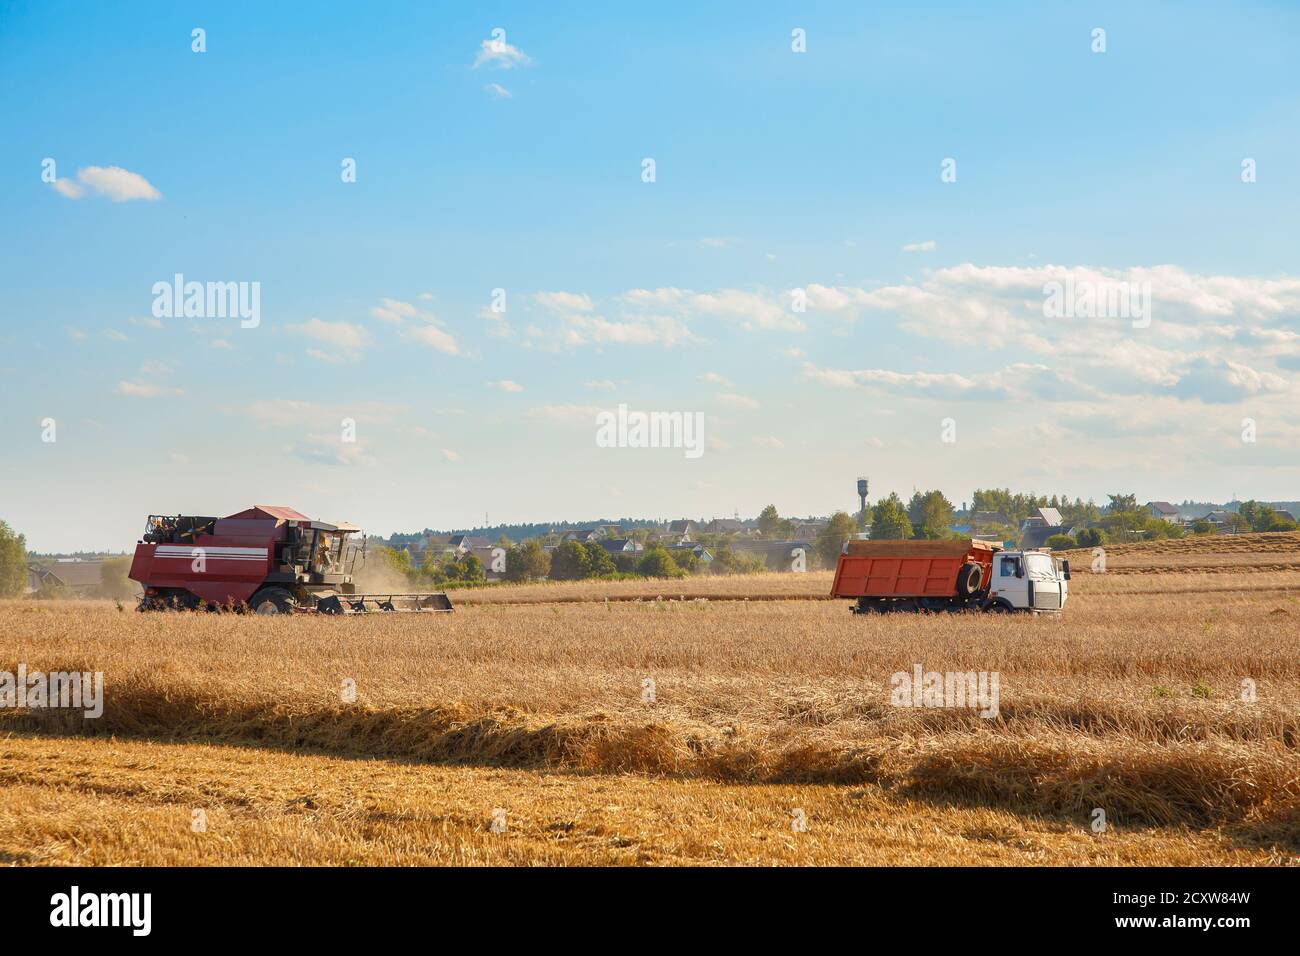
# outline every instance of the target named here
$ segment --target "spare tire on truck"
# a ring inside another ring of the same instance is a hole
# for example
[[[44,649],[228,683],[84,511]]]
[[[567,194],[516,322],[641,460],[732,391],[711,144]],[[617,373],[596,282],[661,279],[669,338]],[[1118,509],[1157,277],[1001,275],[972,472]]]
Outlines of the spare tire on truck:
[[[956,582],[958,597],[969,598],[978,593],[983,582],[983,570],[980,564],[971,562],[965,564],[958,572]]]

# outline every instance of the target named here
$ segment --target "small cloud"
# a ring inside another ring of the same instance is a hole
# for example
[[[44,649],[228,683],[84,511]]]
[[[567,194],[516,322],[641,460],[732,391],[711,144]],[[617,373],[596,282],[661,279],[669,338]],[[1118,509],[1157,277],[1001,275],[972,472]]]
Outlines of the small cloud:
[[[756,437],[752,440],[755,445],[773,449],[781,449],[785,447],[783,443],[777,438],[769,436]]]
[[[454,462],[460,460],[460,454],[450,449],[443,448],[439,451],[445,459],[450,462]]]
[[[454,337],[436,325],[427,325],[410,329],[407,333],[408,338],[428,346],[449,355],[460,355],[461,351]]]
[[[225,339],[217,339],[210,342],[210,347],[216,349],[229,350],[234,348],[231,342]]]
[[[73,181],[65,178],[63,179],[56,179],[51,185],[59,194],[69,199],[76,200],[82,198],[85,194],[85,189]]]
[[[182,465],[189,464],[191,459],[183,453],[171,452],[168,457],[173,464]]]
[[[529,65],[533,62],[531,58],[518,48],[502,39],[491,38],[481,41],[480,48],[473,65],[474,69],[486,66],[502,69],[512,69],[516,67]]]
[[[583,386],[588,389],[611,390],[616,389],[616,383],[611,380],[606,379],[604,380],[590,380],[583,383]]]
[[[365,453],[361,444],[354,442],[342,442],[338,436],[321,433],[310,433],[301,441],[293,443],[285,447],[285,452],[294,457],[313,464],[344,465],[373,464],[373,459]]]
[[[524,391],[524,387],[511,380],[498,380],[500,381],[486,383],[491,387],[496,388],[503,392],[510,393],[519,393]]]
[[[782,354],[789,358],[798,359],[802,358],[806,355],[803,350],[796,347],[789,347],[791,348],[784,349]]]
[[[564,313],[569,312],[578,312],[587,313],[594,310],[594,304],[589,295],[562,291],[540,292],[534,294],[534,299],[541,305],[551,311]]]
[[[932,251],[937,248],[937,242],[933,240],[924,241],[904,244],[900,250],[907,253],[920,252],[927,252]]]
[[[596,416],[603,410],[596,406],[566,405],[549,405],[532,408],[526,414],[526,418],[542,420],[564,424],[595,424]]]
[[[400,324],[404,318],[411,318],[417,316],[418,310],[413,304],[387,298],[381,298],[381,305],[371,308],[371,317],[392,324]]]
[[[134,325],[158,329],[162,329],[162,323],[159,319],[152,317],[133,317],[128,319],[129,323]]]
[[[115,329],[107,329],[104,333],[106,337],[115,341],[127,341],[128,337],[120,331]]]
[[[493,98],[500,99],[506,99],[513,98],[511,93],[508,89],[497,83],[489,83],[484,88]]]
[[[724,376],[715,372],[707,372],[699,377],[699,381],[710,384],[726,387],[732,387],[732,382]]]
[[[721,404],[727,407],[739,410],[756,410],[760,407],[760,403],[756,400],[746,396],[732,393],[724,393],[717,396],[717,401]]]
[[[82,184],[115,202],[142,200],[154,201],[162,198],[161,193],[142,176],[119,167],[99,167],[91,166],[79,170],[77,176]],[[62,180],[56,180],[53,187],[67,198],[78,199],[85,193],[80,187]]]
[[[182,390],[174,388],[169,388],[137,381],[122,381],[118,383],[117,392],[122,395],[143,398],[175,397],[183,394]]]
[[[359,356],[359,352],[369,345],[371,341],[369,333],[364,327],[343,321],[335,322],[326,322],[313,317],[305,323],[287,326],[288,330],[332,347],[335,351],[329,352],[318,349],[309,350],[308,354],[315,358],[332,363],[347,361],[355,361]]]
[[[419,294],[418,298],[423,301],[432,301],[434,298],[434,294],[427,292],[423,292]]]
[[[724,248],[729,247],[735,244],[736,240],[731,237],[704,237],[699,240],[699,244],[706,248]]]

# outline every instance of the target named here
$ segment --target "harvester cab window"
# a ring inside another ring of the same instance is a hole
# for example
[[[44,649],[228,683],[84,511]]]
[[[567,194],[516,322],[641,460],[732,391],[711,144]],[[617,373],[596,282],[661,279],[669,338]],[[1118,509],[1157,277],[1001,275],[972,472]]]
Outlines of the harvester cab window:
[[[1000,560],[1000,575],[1003,577],[1016,577],[1020,576],[1020,559],[1016,557],[1002,557]]]

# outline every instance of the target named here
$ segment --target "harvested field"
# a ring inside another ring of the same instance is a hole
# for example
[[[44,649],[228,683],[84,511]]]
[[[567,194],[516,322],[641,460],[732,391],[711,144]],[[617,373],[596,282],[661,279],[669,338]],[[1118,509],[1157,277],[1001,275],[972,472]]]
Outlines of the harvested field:
[[[455,615],[267,618],[213,614],[138,614],[106,602],[0,602],[0,669],[87,670],[105,673],[106,709],[97,721],[66,710],[0,711],[6,797],[0,798],[0,852],[19,862],[184,862],[236,862],[263,845],[260,862],[360,860],[370,862],[1026,862],[1025,845],[1036,862],[1293,862],[1300,853],[1300,600],[1300,572],[1079,576],[1063,616],[905,615],[860,618],[824,596],[828,574],[725,579],[727,600],[695,600],[686,586],[717,585],[717,578],[670,585],[688,600],[630,600],[646,582],[595,582],[467,592]],[[85,822],[168,813],[196,801],[185,774],[216,781],[232,765],[244,768],[219,787],[236,831],[201,853],[187,831],[155,846],[125,836],[86,852],[41,831],[35,810],[62,788],[87,801],[103,791],[107,804]],[[973,707],[899,707],[891,703],[891,674],[924,671],[996,673],[997,713],[983,718]],[[530,820],[508,849],[480,832],[493,786]],[[827,808],[825,842],[807,856],[783,821],[790,799]],[[626,808],[637,820],[626,846],[572,838],[610,803]],[[348,815],[379,787],[384,826],[346,836]],[[303,821],[277,793],[294,778],[321,836],[292,842]],[[1101,842],[1087,824],[1098,807],[1114,830]],[[743,583],[770,599],[743,601]],[[400,779],[410,794],[394,797],[388,782]]]

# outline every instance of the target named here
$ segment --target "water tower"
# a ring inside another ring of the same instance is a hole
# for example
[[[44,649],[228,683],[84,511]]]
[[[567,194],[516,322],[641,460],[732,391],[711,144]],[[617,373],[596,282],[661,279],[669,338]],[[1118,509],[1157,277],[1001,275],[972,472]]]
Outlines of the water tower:
[[[867,505],[867,500],[869,492],[869,482],[867,478],[860,476],[857,480],[857,491],[860,498],[861,507],[859,513],[865,512]]]

